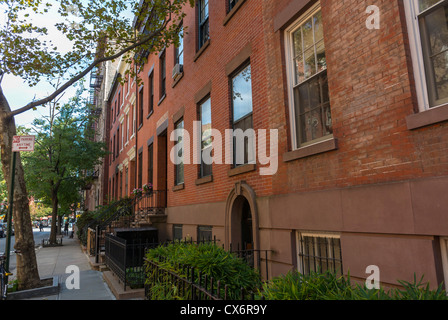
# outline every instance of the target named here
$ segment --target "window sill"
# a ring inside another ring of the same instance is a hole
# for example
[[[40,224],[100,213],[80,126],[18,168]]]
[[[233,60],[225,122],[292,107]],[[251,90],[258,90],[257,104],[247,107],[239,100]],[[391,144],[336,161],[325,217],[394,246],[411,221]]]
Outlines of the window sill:
[[[200,178],[198,178],[195,182],[196,186],[201,185],[212,182],[213,180],[213,175],[209,175],[211,176],[207,176]]]
[[[166,97],[166,93],[164,94],[163,95],[160,99],[158,103],[158,106],[163,102]]]
[[[410,130],[418,129],[427,126],[439,123],[448,120],[448,104],[447,104],[437,107],[421,112],[410,115],[406,117],[407,127]]]
[[[246,0],[240,0],[228,13],[224,19],[223,23],[224,27],[228,22],[234,15],[239,9]]]
[[[175,185],[172,189],[173,192],[179,191],[184,189],[185,187],[184,183],[181,184],[177,185]]]
[[[182,72],[173,82],[171,87],[174,88],[180,81],[183,77],[184,73]]]
[[[198,51],[194,57],[193,61],[196,62],[196,61],[202,54],[205,50],[210,44],[210,39],[208,39],[202,46]]]
[[[330,151],[337,150],[337,139],[332,138],[327,140],[320,142],[288,152],[283,155],[283,161],[288,162],[296,160],[323,153]]]
[[[152,109],[151,111],[147,116],[146,118],[149,119],[152,115],[154,112]]]
[[[256,165],[254,164],[246,164],[230,169],[228,172],[228,176],[230,177],[245,173],[253,171],[257,170],[256,169]]]
[[[139,125],[139,126],[137,130],[137,131],[141,131],[139,130],[143,127],[143,123],[142,123],[140,124]]]

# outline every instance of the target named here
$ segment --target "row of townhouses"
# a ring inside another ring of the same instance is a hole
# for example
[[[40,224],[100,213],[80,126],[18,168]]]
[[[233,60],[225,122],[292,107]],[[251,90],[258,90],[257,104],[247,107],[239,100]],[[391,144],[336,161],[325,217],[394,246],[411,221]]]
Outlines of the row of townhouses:
[[[101,115],[97,123],[98,138],[108,143],[110,155],[98,169],[98,178],[86,194],[86,209],[90,210],[109,201],[131,196],[134,189],[151,182],[162,211],[161,218],[152,222],[162,240],[215,238],[223,247],[266,251],[261,268],[267,266],[270,278],[296,269],[303,273],[331,269],[359,280],[366,279],[375,265],[380,272],[380,281],[388,285],[422,276],[434,287],[448,280],[448,32],[448,3],[443,0],[311,0],[197,0],[195,7],[186,6],[178,45],[149,56],[139,75],[140,83],[125,74],[130,66],[122,60],[101,65],[92,85]],[[237,128],[248,135],[236,138]]]

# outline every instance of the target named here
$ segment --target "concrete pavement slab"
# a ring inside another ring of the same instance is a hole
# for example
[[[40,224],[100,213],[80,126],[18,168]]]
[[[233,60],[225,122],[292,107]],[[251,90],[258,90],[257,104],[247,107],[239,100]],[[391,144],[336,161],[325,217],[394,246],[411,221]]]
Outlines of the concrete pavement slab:
[[[36,255],[40,278],[45,278],[55,276],[59,276],[60,282],[60,292],[56,295],[27,299],[29,300],[115,300],[114,296],[103,279],[102,273],[91,269],[88,258],[81,248],[79,240],[75,238],[71,239],[67,237],[63,237],[63,246],[47,247],[41,247],[36,251]],[[71,289],[72,285],[79,283],[79,289],[75,288]],[[75,277],[79,270],[79,282],[76,282]]]

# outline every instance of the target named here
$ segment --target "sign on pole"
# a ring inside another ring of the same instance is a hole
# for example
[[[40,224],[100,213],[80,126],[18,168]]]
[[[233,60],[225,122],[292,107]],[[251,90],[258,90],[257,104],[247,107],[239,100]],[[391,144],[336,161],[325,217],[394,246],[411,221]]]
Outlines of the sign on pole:
[[[35,136],[15,136],[13,137],[12,146],[12,152],[33,151],[34,151]]]

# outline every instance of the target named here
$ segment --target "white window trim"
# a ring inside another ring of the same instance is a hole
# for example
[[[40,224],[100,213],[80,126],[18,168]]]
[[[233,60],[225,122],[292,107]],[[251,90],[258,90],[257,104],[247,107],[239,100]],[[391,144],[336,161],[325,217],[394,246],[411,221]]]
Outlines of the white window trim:
[[[333,134],[318,141],[311,141],[304,146],[299,146],[297,139],[297,129],[295,119],[296,119],[295,112],[294,88],[295,84],[294,82],[295,76],[294,71],[295,73],[294,67],[291,62],[293,57],[293,48],[292,33],[301,25],[314,14],[321,9],[320,1],[315,4],[309,9],[298,19],[293,23],[285,30],[284,39],[286,63],[287,82],[288,90],[288,97],[289,109],[290,117],[289,117],[291,132],[292,150],[297,150],[308,146],[314,144],[324,141],[333,139]]]
[[[341,237],[339,233],[320,231],[319,232],[315,231],[296,231],[296,247],[297,267],[299,272],[303,273],[304,269],[300,257],[301,252],[302,254],[300,242],[299,240],[300,236],[316,237],[327,238],[341,239]]]
[[[413,70],[414,74],[418,104],[419,111],[422,112],[439,107],[437,105],[430,108],[426,77],[426,73],[424,65],[423,52],[421,41],[420,30],[418,20],[419,11],[418,6],[418,0],[409,0],[407,1],[403,1],[405,10],[406,20],[409,37],[409,42],[411,54]],[[439,2],[433,6],[435,6],[441,3]]]
[[[127,82],[127,91],[126,98],[128,97],[131,90],[130,81],[130,74],[128,74],[128,78],[126,82]]]
[[[413,68],[418,102],[419,111],[424,111],[429,110],[429,99],[427,90],[426,75],[424,67],[423,52],[421,43],[420,30],[417,17],[418,13],[418,1],[412,0],[403,1],[405,9],[406,20],[409,37],[409,41]]]
[[[121,129],[121,145],[120,154],[123,151],[124,147],[124,142],[125,144],[124,137],[124,122],[123,120],[125,119],[122,119],[120,123]]]

